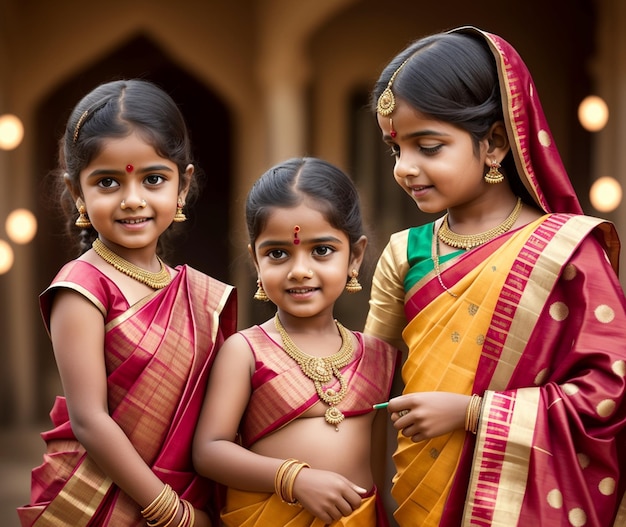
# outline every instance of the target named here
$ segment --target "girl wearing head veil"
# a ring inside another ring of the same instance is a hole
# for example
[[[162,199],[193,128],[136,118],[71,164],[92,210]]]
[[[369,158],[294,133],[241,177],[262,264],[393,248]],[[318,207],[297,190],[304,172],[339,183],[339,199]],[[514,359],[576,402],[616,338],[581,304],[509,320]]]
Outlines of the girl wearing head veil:
[[[365,332],[409,348],[402,370],[404,392],[387,406],[398,435],[392,494],[398,505],[394,517],[401,526],[624,525],[626,445],[626,301],[617,277],[619,241],[611,223],[584,215],[558,154],[528,70],[515,50],[498,36],[468,27],[420,39],[398,54],[381,73],[372,98],[382,135],[395,157],[394,178],[423,211],[431,213],[446,212],[438,221],[393,234],[380,259],[374,278]]]

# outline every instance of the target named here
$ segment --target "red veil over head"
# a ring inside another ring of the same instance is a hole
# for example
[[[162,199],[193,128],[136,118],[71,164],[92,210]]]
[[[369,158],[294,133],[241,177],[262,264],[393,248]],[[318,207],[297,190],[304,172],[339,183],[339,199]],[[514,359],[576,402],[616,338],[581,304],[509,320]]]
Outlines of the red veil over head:
[[[535,85],[527,67],[518,53],[511,45],[499,36],[485,32],[474,27],[467,26],[455,29],[449,32],[461,32],[479,37],[486,41],[496,60],[497,68],[500,84],[505,122],[515,162],[522,181],[540,208],[546,212],[556,212],[582,214],[582,209],[558,152],[541,105]]]
[[[517,51],[506,41],[498,36],[470,26],[465,26],[449,31],[468,34],[484,40],[495,57],[502,96],[503,113],[513,155],[520,178],[539,207],[546,213],[562,213],[583,214],[582,208],[560,157],[546,118],[534,83],[529,70]],[[612,224],[606,223],[599,227],[603,235],[603,242],[614,268],[617,273],[620,245],[619,238]]]

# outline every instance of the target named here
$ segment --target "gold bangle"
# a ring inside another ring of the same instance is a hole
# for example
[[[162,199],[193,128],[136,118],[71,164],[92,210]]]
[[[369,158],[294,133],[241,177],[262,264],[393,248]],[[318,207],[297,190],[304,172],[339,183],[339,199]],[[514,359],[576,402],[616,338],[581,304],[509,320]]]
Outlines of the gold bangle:
[[[464,425],[466,431],[476,434],[477,432],[478,426],[482,405],[482,397],[476,394],[473,394],[467,407],[465,417],[465,421]]]
[[[151,516],[156,508],[161,506],[161,501],[164,500],[170,486],[167,484],[165,484],[162,490],[152,502],[145,508],[141,512],[142,516],[146,517]]]
[[[289,468],[292,465],[298,462],[297,460],[291,458],[284,461],[279,467],[276,472],[274,482],[275,492],[278,496],[282,498],[282,486],[284,478],[285,473]]]
[[[149,527],[171,527],[180,507],[180,501],[176,492],[167,483],[161,492],[150,505],[141,511],[143,516]]]
[[[288,503],[293,504],[297,504],[298,500],[293,496],[293,490],[295,481],[297,476],[303,468],[311,468],[307,463],[298,463],[290,472],[290,477],[288,483],[286,495]]]
[[[275,491],[282,501],[293,505],[297,504],[297,500],[293,497],[293,488],[296,476],[304,468],[309,468],[310,465],[291,458],[284,461],[277,470],[274,481]]]
[[[189,502],[185,500],[181,499],[180,501],[183,508],[183,512],[182,517],[180,521],[176,527],[189,527],[193,525],[191,520],[191,516],[193,508]]]

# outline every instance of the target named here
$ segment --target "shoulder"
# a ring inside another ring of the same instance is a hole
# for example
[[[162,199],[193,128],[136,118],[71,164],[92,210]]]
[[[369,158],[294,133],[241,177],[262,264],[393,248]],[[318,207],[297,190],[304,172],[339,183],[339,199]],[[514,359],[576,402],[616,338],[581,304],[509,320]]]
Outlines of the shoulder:
[[[40,296],[40,303],[44,316],[48,313],[51,303],[56,292],[62,289],[71,290],[86,298],[90,302],[105,316],[112,304],[120,300],[124,300],[122,293],[114,282],[97,268],[90,263],[80,259],[76,259],[64,265],[54,278],[50,285]]]
[[[353,331],[353,332],[361,342],[366,353],[370,354],[374,354],[394,359],[401,353],[396,347],[377,337],[369,334]]]

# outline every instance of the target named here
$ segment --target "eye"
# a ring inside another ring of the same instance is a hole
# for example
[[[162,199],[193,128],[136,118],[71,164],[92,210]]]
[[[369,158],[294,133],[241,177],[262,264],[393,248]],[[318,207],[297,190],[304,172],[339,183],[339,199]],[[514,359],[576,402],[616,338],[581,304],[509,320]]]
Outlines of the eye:
[[[279,249],[274,249],[267,252],[267,257],[271,259],[272,260],[280,260],[285,258],[289,255],[283,250]]]
[[[119,183],[115,180],[111,178],[104,178],[99,181],[98,182],[98,186],[104,188],[113,188],[119,186]]]
[[[400,149],[398,145],[392,144],[391,143],[389,153],[391,157],[399,157],[400,153]]]
[[[163,176],[162,176],[158,174],[150,174],[144,179],[145,183],[151,186],[154,186],[159,184],[164,180]]]
[[[313,255],[322,257],[327,256],[333,253],[334,251],[335,250],[331,247],[327,246],[318,246],[313,249]]]
[[[443,145],[439,144],[440,145],[432,146],[421,146],[420,149],[423,154],[427,156],[432,156],[436,154],[441,149]]]

